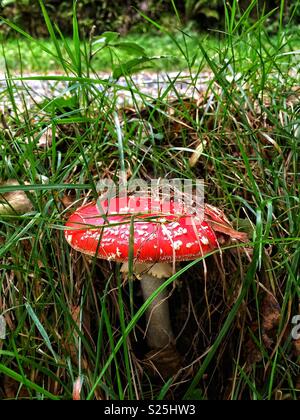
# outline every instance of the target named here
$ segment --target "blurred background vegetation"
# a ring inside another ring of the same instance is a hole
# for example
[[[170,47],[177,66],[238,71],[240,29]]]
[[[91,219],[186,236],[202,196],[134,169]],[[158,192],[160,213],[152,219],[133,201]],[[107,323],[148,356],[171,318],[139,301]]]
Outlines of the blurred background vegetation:
[[[141,13],[164,25],[167,29],[171,30],[180,26],[199,31],[204,31],[209,28],[217,30],[224,27],[224,0],[102,0],[78,0],[78,17],[82,34],[88,36],[94,26],[98,33],[109,30],[117,31],[123,35],[133,31],[143,33],[149,29]],[[0,0],[0,14],[19,25],[33,36],[46,37],[48,33],[41,15],[38,1],[24,0]],[[51,19],[58,25],[65,35],[72,34],[72,9],[69,1],[53,0],[47,0],[45,3]],[[284,18],[286,24],[292,19],[294,23],[300,23],[299,0],[292,0],[285,3]],[[277,8],[279,13],[281,0],[259,0],[257,5],[251,13],[253,20],[264,11],[266,13]],[[273,12],[268,25],[271,32],[276,32],[278,20]],[[242,14],[251,3],[251,0],[240,0],[238,13]],[[7,26],[0,24],[0,32],[5,33],[9,30]],[[181,22],[178,21],[174,12],[175,7],[181,15]],[[232,4],[232,0],[227,0],[227,4]]]

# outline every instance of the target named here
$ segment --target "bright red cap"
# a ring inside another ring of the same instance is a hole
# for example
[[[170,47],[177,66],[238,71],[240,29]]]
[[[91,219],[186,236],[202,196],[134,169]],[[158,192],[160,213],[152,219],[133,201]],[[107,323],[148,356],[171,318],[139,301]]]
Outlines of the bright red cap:
[[[69,244],[76,250],[89,255],[104,259],[121,262],[128,261],[131,246],[133,246],[133,255],[136,262],[148,263],[182,261],[193,260],[206,254],[218,246],[216,235],[208,223],[194,216],[183,214],[182,208],[178,207],[174,202],[169,202],[169,208],[167,214],[162,203],[158,201],[154,202],[147,198],[132,197],[115,198],[97,203],[90,203],[80,208],[71,216],[66,224],[65,237]],[[133,235],[130,234],[132,216],[133,218]]]

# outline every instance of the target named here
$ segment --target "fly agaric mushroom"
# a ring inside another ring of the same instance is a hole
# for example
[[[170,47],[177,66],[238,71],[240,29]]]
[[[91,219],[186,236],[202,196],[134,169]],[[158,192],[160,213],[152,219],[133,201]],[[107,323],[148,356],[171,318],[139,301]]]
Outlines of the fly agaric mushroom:
[[[192,214],[184,214],[182,206],[170,200],[167,213],[163,203],[157,200],[153,202],[148,198],[131,196],[115,198],[98,203],[90,203],[79,208],[69,219],[66,224],[65,236],[67,241],[75,250],[91,256],[123,263],[122,272],[128,272],[128,260],[133,254],[134,273],[140,282],[144,300],[146,300],[172,275],[175,262],[194,260],[205,255],[218,247],[219,240],[224,238],[224,234],[240,240],[247,240],[245,235],[234,230],[221,211],[211,206],[205,206],[204,213],[204,221]],[[160,292],[148,307],[146,314],[147,322],[147,339],[149,347],[155,351],[163,350],[169,346],[173,347],[174,337],[170,321],[167,291]],[[133,235],[130,231],[133,216]]]

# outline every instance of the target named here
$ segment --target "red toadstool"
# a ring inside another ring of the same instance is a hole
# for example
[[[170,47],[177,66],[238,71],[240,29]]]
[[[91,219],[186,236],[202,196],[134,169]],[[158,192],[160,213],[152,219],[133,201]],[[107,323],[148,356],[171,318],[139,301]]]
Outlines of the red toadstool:
[[[172,201],[168,202],[169,207],[167,213],[163,203],[157,200],[153,202],[148,198],[131,196],[115,198],[98,203],[91,203],[81,207],[71,216],[66,224],[65,236],[69,244],[76,250],[88,255],[100,258],[123,263],[122,272],[128,271],[128,257],[133,254],[134,264],[134,273],[140,279],[144,300],[148,299],[164,281],[172,275],[175,262],[194,260],[205,255],[218,247],[218,241],[224,234],[244,241],[245,236],[233,229],[221,211],[209,206],[205,206],[205,216],[204,221],[194,215],[184,213],[182,206]],[[160,350],[173,344],[174,338],[170,322],[167,291],[163,290],[152,302],[147,309],[146,315],[148,323],[147,332],[147,339],[149,347],[154,350]],[[132,239],[130,230],[132,217],[134,230]]]

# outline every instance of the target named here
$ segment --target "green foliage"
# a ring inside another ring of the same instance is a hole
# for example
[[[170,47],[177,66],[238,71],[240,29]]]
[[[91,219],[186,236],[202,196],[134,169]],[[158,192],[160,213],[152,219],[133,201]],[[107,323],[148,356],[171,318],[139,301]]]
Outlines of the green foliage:
[[[235,10],[234,15],[237,20],[251,4],[251,0],[231,0],[227,1],[221,0],[173,0],[169,1],[139,0],[118,0],[114,1],[80,0],[77,5],[77,14],[81,34],[88,37],[94,26],[98,33],[106,31],[114,31],[124,34],[133,29],[144,33],[147,26],[139,11],[145,14],[150,18],[161,23],[174,31],[179,22],[174,19],[174,9],[178,11],[185,26],[192,25],[198,29],[202,30],[208,27],[223,27],[226,16],[225,7]],[[2,0],[2,13],[4,17],[13,21],[33,36],[47,36],[39,8],[38,1],[20,0]],[[262,1],[256,2],[249,17],[255,20],[262,11],[268,12],[273,9],[277,9],[277,16],[281,14],[285,23],[300,18],[299,0],[294,0],[290,2],[275,0],[274,2]],[[59,26],[65,35],[72,35],[72,8],[69,1],[48,0],[44,2],[51,21]],[[279,28],[273,27],[278,18],[268,23],[273,32]]]
[[[98,32],[110,30],[125,33],[133,26],[143,21],[136,9],[144,8],[147,13],[153,17],[158,16],[165,7],[162,1],[156,2],[152,1],[148,2],[144,2],[137,0],[125,0],[113,1],[105,0],[100,2],[96,0],[80,0],[77,5],[77,14],[80,25],[81,34],[88,36],[94,25]],[[13,21],[31,34],[37,36],[46,36],[47,34],[39,10],[38,1],[33,2],[25,0],[4,0],[2,3],[2,13],[5,17]],[[47,0],[44,3],[51,20],[60,27],[65,35],[71,35],[72,31],[72,7],[70,7],[70,1]]]
[[[112,70],[112,75],[115,80],[119,79],[123,75],[129,75],[140,69],[140,66],[162,57],[158,56],[152,57],[148,57],[144,48],[135,42],[122,41],[119,33],[110,31],[102,33],[101,35],[95,36],[91,33],[87,41],[81,39],[78,22],[77,13],[77,3],[75,0],[72,11],[72,20],[73,36],[71,40],[64,37],[63,32],[59,26],[53,23],[43,1],[39,0],[39,4],[46,28],[52,44],[52,50],[49,49],[17,25],[8,20],[3,19],[7,26],[23,36],[30,42],[41,48],[47,55],[52,57],[65,73],[76,75],[80,78],[84,76],[88,77],[90,69],[96,57],[101,53],[108,50],[110,58],[110,66]],[[123,52],[123,59],[121,55]]]
[[[184,0],[185,13],[185,17],[187,20],[194,19],[201,14],[208,18],[213,18],[219,20],[220,18],[220,14],[219,10],[223,7],[223,0]]]

